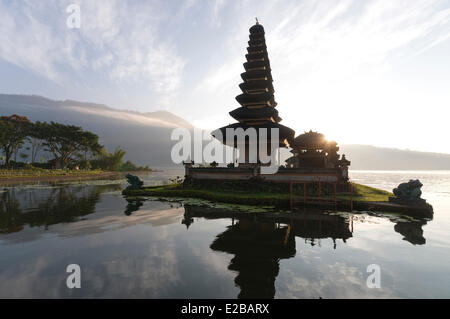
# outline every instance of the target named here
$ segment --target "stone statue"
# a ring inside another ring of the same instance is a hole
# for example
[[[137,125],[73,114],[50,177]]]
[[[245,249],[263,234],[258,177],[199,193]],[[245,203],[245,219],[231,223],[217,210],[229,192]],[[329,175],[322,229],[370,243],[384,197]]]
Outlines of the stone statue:
[[[415,199],[420,198],[420,197],[422,193],[420,188],[424,185],[418,180],[410,180],[409,182],[405,183],[400,183],[398,187],[393,189],[393,192],[395,196],[400,198],[409,199],[413,198]]]
[[[421,189],[423,185],[418,179],[416,180],[411,180],[408,182],[402,183],[392,190],[395,196],[396,197],[390,197],[389,200],[391,202],[406,205],[418,205],[416,204],[423,205],[427,203],[424,199],[420,198],[422,194]]]
[[[138,189],[142,188],[143,184],[143,181],[137,176],[129,174],[128,174],[125,176],[127,180],[130,185],[130,186],[126,187],[129,189]]]

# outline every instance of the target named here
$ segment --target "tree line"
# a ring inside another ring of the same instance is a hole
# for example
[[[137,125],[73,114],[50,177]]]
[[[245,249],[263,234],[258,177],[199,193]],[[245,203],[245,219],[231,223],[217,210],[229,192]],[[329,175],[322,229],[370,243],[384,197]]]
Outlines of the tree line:
[[[124,150],[116,149],[114,153],[110,153],[100,144],[98,135],[73,125],[67,125],[51,121],[50,123],[37,121],[33,122],[26,117],[14,114],[12,116],[0,116],[0,150],[2,154],[3,166],[7,168],[17,166],[17,154],[21,157],[24,162],[29,159],[32,165],[38,166],[44,162],[42,157],[40,163],[37,163],[37,156],[40,151],[50,153],[54,158],[46,164],[56,168],[80,167],[85,169],[96,168],[111,170],[133,170],[150,169],[147,167],[138,167],[129,161],[123,163],[123,158],[126,153]]]

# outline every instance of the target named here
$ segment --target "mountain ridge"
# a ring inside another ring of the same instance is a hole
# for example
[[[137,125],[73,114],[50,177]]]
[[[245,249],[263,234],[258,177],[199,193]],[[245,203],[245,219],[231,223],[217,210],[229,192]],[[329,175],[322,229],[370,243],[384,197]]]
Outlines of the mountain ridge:
[[[177,142],[170,139],[172,130],[176,127],[183,127],[191,130],[195,127],[180,116],[164,110],[143,113],[136,111],[115,109],[103,104],[70,100],[57,101],[38,95],[0,94],[0,115],[6,115],[17,114],[28,117],[31,121],[53,121],[80,126],[99,135],[101,143],[111,151],[118,146],[127,152],[126,158],[140,165],[148,165],[164,167],[175,166],[172,162],[170,153],[172,146]],[[387,170],[450,170],[450,154],[415,151],[359,144],[341,144],[339,154],[345,154],[351,162],[350,169]]]

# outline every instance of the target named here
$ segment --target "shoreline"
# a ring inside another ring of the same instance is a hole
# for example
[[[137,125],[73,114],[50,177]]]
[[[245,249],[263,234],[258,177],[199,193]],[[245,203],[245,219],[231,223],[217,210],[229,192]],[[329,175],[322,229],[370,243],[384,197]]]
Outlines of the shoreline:
[[[67,175],[54,175],[32,176],[22,176],[3,178],[0,177],[0,186],[5,186],[13,184],[18,184],[32,182],[51,182],[68,181],[87,180],[91,180],[106,179],[120,176],[121,172],[107,171],[109,172],[102,172],[97,174],[93,174]]]

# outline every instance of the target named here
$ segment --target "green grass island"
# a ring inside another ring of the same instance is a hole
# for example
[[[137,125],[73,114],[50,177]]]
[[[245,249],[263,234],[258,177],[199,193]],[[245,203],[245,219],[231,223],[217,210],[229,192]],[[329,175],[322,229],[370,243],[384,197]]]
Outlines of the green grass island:
[[[154,197],[169,200],[173,198],[178,200],[195,198],[219,203],[271,207],[279,209],[290,209],[294,210],[306,207],[313,208],[364,211],[372,211],[402,213],[421,216],[430,216],[432,209],[430,205],[422,207],[409,206],[392,203],[388,200],[395,194],[384,190],[352,182],[341,186],[335,194],[331,184],[323,184],[319,192],[318,184],[294,184],[291,197],[290,184],[264,183],[256,181],[238,182],[208,181],[210,182],[189,184],[180,182],[161,186],[145,186],[139,189],[126,188],[121,192],[126,198],[131,200],[141,197]]]

